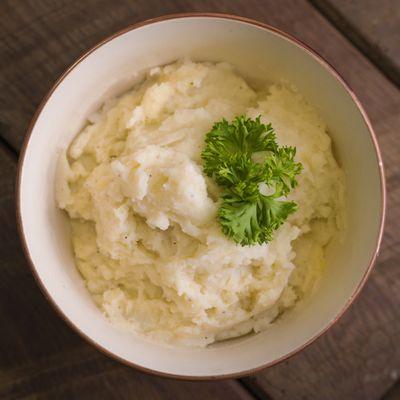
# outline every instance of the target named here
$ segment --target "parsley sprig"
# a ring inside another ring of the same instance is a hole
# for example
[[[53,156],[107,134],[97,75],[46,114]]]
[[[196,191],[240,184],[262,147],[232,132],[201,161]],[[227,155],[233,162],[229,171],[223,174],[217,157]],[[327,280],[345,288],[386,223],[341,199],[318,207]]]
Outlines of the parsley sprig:
[[[272,240],[273,233],[287,218],[291,214],[297,210],[297,204],[292,201],[286,201],[282,199],[297,185],[296,176],[302,171],[302,164],[295,162],[296,148],[287,146],[279,147],[271,124],[265,125],[261,123],[260,118],[252,119],[239,115],[231,124],[225,120],[215,123],[211,131],[207,133],[205,140],[206,145],[201,156],[204,162],[203,168],[206,175],[213,178],[217,184],[224,188],[221,204],[218,213],[218,217],[223,233],[242,246],[246,245],[261,244]],[[260,193],[260,186],[263,182],[272,194],[267,195]],[[256,153],[263,156],[263,162],[255,162]]]

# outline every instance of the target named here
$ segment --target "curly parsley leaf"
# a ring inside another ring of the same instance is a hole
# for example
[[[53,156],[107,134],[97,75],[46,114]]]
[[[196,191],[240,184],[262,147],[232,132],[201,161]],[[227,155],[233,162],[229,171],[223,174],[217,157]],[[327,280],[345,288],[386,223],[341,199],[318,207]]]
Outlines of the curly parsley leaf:
[[[296,149],[292,147],[279,147],[271,124],[265,125],[261,123],[260,117],[253,120],[239,115],[231,124],[224,120],[215,124],[210,132],[206,136],[206,145],[202,155],[204,172],[215,180],[217,184],[224,188],[224,192],[218,213],[218,217],[223,233],[236,242],[245,245],[261,244],[272,240],[273,233],[297,208],[296,203],[282,200],[297,184],[296,177],[301,171],[302,167],[300,163],[295,162]],[[260,193],[260,186],[262,182],[271,192],[271,196]],[[257,155],[262,157],[261,163],[255,161]]]

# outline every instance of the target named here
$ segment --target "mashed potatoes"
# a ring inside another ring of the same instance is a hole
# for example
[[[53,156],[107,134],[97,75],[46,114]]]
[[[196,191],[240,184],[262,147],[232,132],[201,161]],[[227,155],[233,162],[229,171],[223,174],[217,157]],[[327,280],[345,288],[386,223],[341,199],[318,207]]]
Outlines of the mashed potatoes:
[[[93,298],[111,322],[119,327],[160,341],[198,346],[264,329],[282,312],[313,291],[324,268],[324,247],[342,224],[343,180],[342,173],[334,159],[325,123],[295,90],[283,85],[274,85],[265,90],[256,91],[227,64],[195,63],[186,61],[151,70],[144,82],[119,98],[105,104],[102,110],[95,115],[60,158],[56,184],[57,201],[61,209],[65,209],[71,219],[73,247],[77,266]],[[253,118],[261,114],[263,123],[271,122],[276,132],[279,145],[297,146],[297,160],[305,167],[288,199],[298,202],[298,210],[275,232],[274,240],[267,244],[241,247],[222,234],[216,216],[220,189],[202,173],[201,152],[204,146],[204,137],[214,123],[224,118],[231,120],[241,113]]]

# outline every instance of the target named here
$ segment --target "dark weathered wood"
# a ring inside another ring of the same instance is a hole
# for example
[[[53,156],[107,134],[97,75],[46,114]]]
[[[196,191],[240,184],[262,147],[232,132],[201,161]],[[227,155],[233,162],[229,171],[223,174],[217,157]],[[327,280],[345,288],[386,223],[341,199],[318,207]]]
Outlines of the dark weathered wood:
[[[378,135],[386,163],[389,188],[389,205],[388,222],[383,249],[378,267],[359,299],[341,321],[319,341],[292,359],[246,380],[256,393],[268,392],[275,399],[378,399],[393,383],[400,366],[399,342],[400,322],[399,230],[396,224],[400,216],[400,162],[399,158],[400,96],[398,90],[310,4],[302,0],[265,1],[251,0],[246,1],[210,0],[199,2],[188,0],[173,0],[166,2],[159,0],[85,0],[57,0],[17,1],[3,0],[0,4],[0,133],[15,149],[19,148],[26,127],[36,105],[60,73],[87,48],[110,33],[131,23],[166,13],[188,11],[206,11],[229,12],[259,19],[294,34],[324,55],[348,81],[365,105]],[[103,357],[71,332],[55,315],[39,293],[27,269],[16,240],[11,197],[0,207],[2,247],[0,253],[4,270],[0,269],[0,285],[4,292],[0,292],[0,397],[27,397],[36,393],[41,398],[73,398],[80,394],[85,398],[107,396],[111,398],[128,398],[132,391],[143,398],[165,398],[167,389],[178,398],[193,389],[193,398],[234,398],[233,392],[245,396],[233,380],[227,384],[186,384],[167,381],[139,374]],[[159,397],[153,397],[155,387]]]
[[[396,384],[383,396],[381,400],[399,400],[400,398],[400,382]],[[397,374],[396,378],[398,376]]]
[[[14,179],[16,167],[16,158],[0,145],[0,184],[1,188],[0,201],[0,333],[0,399],[28,398],[43,399],[152,399],[199,399],[221,399],[250,400],[254,398],[235,380],[220,382],[185,382],[149,376],[116,362],[101,354],[68,328],[64,322],[58,317],[40,293],[22,253],[17,236],[14,209]]]
[[[400,86],[400,2],[396,0],[310,0],[314,5],[347,37],[384,71],[387,76]]]

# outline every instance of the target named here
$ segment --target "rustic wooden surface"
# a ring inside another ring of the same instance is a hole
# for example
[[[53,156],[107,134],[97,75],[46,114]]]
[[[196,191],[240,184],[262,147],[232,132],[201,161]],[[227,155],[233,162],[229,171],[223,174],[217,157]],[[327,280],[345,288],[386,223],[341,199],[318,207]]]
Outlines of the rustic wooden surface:
[[[400,85],[400,0],[386,0],[382,1],[372,0],[312,0],[313,4],[337,26],[345,35],[383,70],[389,78],[393,80],[397,85]]]
[[[133,1],[85,0],[31,0],[1,0],[0,5],[0,134],[2,142],[0,146],[1,191],[0,196],[0,258],[0,399],[188,399],[336,399],[376,400],[386,395],[387,400],[399,399],[400,391],[395,385],[400,376],[400,232],[398,226],[400,215],[400,93],[393,83],[386,78],[387,70],[380,63],[373,64],[376,43],[384,44],[380,50],[398,66],[398,53],[386,50],[385,44],[399,42],[400,29],[376,28],[377,35],[372,38],[364,24],[368,17],[363,16],[359,31],[365,41],[371,44],[371,54],[357,48],[351,32],[347,34],[341,17],[330,23],[315,6],[304,0],[265,1],[193,0],[140,0]],[[338,324],[309,348],[286,362],[240,381],[208,382],[181,382],[148,376],[123,366],[99,353],[68,328],[49,306],[37,287],[27,267],[17,238],[13,207],[13,184],[17,155],[28,123],[39,101],[62,71],[86,49],[109,34],[132,23],[168,12],[209,11],[233,13],[259,19],[295,35],[318,51],[339,70],[364,104],[378,135],[386,166],[389,202],[387,227],[377,267],[362,294]],[[385,0],[374,8],[370,6],[346,12],[356,22],[358,13],[386,15],[383,9],[394,2]],[[339,17],[343,12],[343,1],[329,0],[330,7],[337,10]],[[391,24],[390,16],[381,20],[381,24]]]

